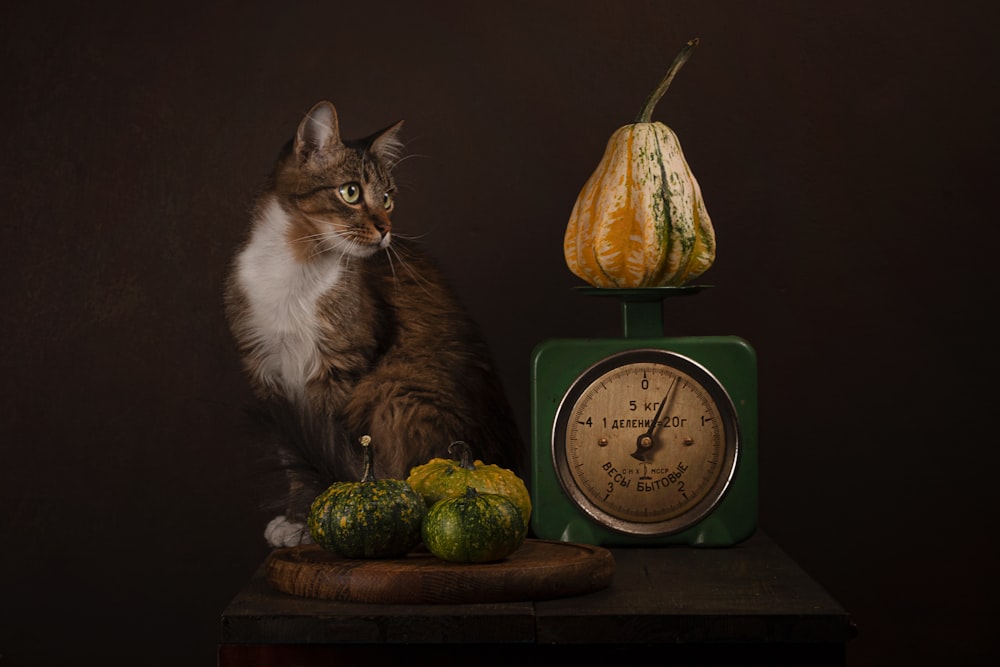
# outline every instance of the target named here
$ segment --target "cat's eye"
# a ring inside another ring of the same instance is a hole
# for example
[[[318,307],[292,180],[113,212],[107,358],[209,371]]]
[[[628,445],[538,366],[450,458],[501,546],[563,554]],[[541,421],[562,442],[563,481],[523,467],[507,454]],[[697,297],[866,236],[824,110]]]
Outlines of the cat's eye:
[[[341,186],[339,192],[344,201],[350,204],[357,204],[361,197],[361,189],[359,183],[352,182]]]
[[[383,196],[383,202],[385,210],[391,210],[393,206],[393,200],[391,194],[387,192]]]

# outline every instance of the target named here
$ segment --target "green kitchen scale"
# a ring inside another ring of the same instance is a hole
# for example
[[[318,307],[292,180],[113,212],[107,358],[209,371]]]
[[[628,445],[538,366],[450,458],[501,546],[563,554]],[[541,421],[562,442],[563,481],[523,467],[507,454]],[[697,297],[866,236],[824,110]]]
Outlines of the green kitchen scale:
[[[624,289],[579,287],[588,296],[614,297],[621,301],[624,330],[623,338],[555,339],[538,344],[532,356],[532,528],[537,538],[601,545],[683,545],[721,547],[742,542],[755,531],[757,520],[757,367],[754,349],[738,336],[664,337],[664,303],[671,298],[696,295],[704,286],[691,286]]]

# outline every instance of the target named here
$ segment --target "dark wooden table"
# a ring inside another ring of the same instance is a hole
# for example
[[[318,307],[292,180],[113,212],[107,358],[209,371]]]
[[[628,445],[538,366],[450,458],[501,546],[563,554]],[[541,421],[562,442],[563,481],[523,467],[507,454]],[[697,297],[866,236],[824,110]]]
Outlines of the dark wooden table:
[[[433,605],[395,605],[324,601],[287,595],[270,590],[262,567],[223,612],[219,662],[223,666],[383,664],[381,657],[440,664],[512,665],[511,660],[560,658],[615,661],[644,658],[700,660],[702,665],[757,659],[768,665],[845,665],[847,644],[855,630],[848,613],[769,538],[759,532],[747,542],[729,549],[661,548],[614,548],[616,571],[610,588],[573,598],[496,604]]]

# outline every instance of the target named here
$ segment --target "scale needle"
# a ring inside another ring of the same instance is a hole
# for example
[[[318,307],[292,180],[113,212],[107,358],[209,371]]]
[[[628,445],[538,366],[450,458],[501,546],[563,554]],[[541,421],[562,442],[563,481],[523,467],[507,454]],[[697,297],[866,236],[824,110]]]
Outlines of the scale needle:
[[[660,417],[664,409],[672,397],[677,383],[677,378],[675,377],[668,388],[666,393],[658,408],[650,427],[646,432],[638,436],[636,446],[636,450],[630,455],[634,458],[641,461],[645,461],[645,451],[652,447],[653,443],[653,435],[659,424]]]

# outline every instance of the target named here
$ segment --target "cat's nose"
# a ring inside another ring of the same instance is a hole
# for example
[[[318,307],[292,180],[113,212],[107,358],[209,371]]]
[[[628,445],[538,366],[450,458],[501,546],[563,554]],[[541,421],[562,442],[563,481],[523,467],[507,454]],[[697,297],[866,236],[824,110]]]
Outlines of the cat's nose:
[[[387,215],[383,213],[376,213],[372,218],[372,224],[381,237],[384,243],[389,234],[391,229],[391,223]]]
[[[387,217],[383,217],[374,218],[373,222],[375,229],[380,236],[379,245],[380,248],[384,248],[389,245],[391,238],[391,224]]]

